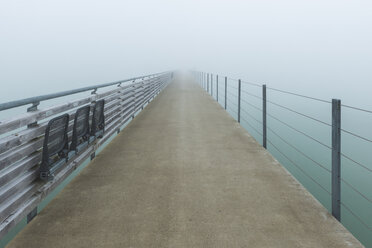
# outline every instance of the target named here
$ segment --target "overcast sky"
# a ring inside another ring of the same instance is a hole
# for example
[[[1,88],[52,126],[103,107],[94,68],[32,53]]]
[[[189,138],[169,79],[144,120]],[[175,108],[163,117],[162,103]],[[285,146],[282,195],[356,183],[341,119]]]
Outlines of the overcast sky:
[[[59,1],[43,0],[0,0],[0,66],[1,102],[14,99],[93,84],[113,81],[133,76],[173,69],[197,69],[239,77],[252,81],[299,92],[310,92],[320,97],[345,97],[350,102],[353,95],[358,105],[368,100],[372,86],[372,1],[344,0],[239,0],[136,0],[130,1],[120,0],[63,0]],[[372,107],[372,102],[364,104]]]

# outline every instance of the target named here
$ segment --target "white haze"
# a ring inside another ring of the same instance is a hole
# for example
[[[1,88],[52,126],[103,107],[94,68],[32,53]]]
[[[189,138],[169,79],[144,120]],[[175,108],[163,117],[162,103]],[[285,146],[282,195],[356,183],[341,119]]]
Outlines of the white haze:
[[[339,97],[346,103],[364,107],[372,108],[370,97],[372,86],[372,1],[347,0],[257,0],[253,1],[223,0],[135,0],[131,1],[93,0],[80,1],[76,0],[50,1],[24,0],[0,0],[0,102],[89,85],[119,80],[133,76],[174,69],[197,69],[266,84],[275,87],[324,98]]]

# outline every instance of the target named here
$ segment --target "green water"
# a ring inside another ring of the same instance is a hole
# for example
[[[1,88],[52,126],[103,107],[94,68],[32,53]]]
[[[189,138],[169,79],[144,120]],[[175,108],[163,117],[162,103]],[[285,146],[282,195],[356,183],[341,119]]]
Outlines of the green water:
[[[268,116],[267,121],[268,128],[267,135],[268,140],[267,149],[327,210],[331,212],[331,160],[331,150],[315,141],[293,130],[276,120]],[[370,172],[346,158],[342,157],[341,166],[341,176],[342,180],[341,187],[341,223],[359,240],[367,247],[372,247],[372,233],[371,229],[372,223],[372,176]],[[241,104],[241,124],[262,146],[262,98],[262,88],[242,83]],[[331,127],[268,103],[267,108],[267,113],[307,134],[311,137],[323,143],[327,146],[331,146]],[[315,101],[274,91],[267,89],[267,96],[268,100],[290,108],[325,122],[331,125],[331,104]],[[342,132],[342,153],[371,169],[370,161],[372,161],[372,144]],[[364,113],[342,107],[342,128],[368,138],[372,124],[372,116]],[[238,82],[234,80],[228,80],[227,95],[227,112],[237,120],[238,92]],[[219,102],[224,108],[225,98],[225,83],[220,81],[219,86]],[[217,98],[216,90],[217,86],[214,80],[213,97]]]

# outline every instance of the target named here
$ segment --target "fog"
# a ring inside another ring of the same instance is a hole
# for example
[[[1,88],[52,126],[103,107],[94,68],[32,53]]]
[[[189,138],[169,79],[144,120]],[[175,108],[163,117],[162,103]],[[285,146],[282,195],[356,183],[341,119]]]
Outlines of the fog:
[[[340,98],[344,104],[372,110],[372,0],[366,0],[204,0],[135,0],[131,1],[107,0],[42,0],[0,0],[0,102],[71,89],[169,70],[197,70],[252,82],[323,99]],[[331,169],[331,150],[313,142],[315,138],[326,144],[331,143],[331,104],[309,100],[276,92],[268,89],[268,100],[293,108],[295,112],[289,112],[269,103],[268,113],[272,113],[304,132],[296,132],[272,118],[268,118],[268,126],[294,144],[291,148],[269,131],[268,140],[273,142],[321,184],[330,191],[331,176],[314,166],[314,159],[308,160],[292,148],[296,147]],[[342,133],[342,152],[360,162],[353,164],[353,160],[342,160],[342,177],[368,197],[363,198],[343,186],[342,202],[351,207],[368,225],[372,225],[370,206],[372,181],[369,176],[357,163],[370,165],[372,160],[372,138],[371,134],[372,114],[342,107],[342,127],[358,134],[353,136]],[[331,207],[331,197],[293,166],[290,161],[269,145],[268,149],[329,211]],[[241,108],[253,118],[243,113],[241,125],[258,141],[263,141],[260,136],[262,112],[243,102]],[[343,208],[342,223],[367,246],[372,246],[372,237],[368,228]],[[261,99],[249,96],[261,94],[261,88],[245,84],[241,89],[248,92],[243,99],[261,107]],[[0,112],[0,120],[26,111],[26,106],[18,108]],[[235,119],[237,111],[231,101],[237,104],[237,99],[229,97],[227,110]],[[304,119],[304,115],[298,116],[298,111],[321,120],[319,125],[314,118]],[[57,100],[66,101],[66,97]],[[367,138],[360,139],[359,135]]]
[[[108,0],[104,1],[92,0],[86,1],[66,0],[62,1],[2,0],[0,10],[0,66],[1,102],[88,85],[113,81],[139,75],[175,69],[196,69],[267,84],[271,86],[324,98],[339,97],[346,103],[364,107],[372,107],[370,97],[372,78],[372,1],[324,0],[320,1],[274,0],[239,1],[235,0],[190,0],[176,1],[166,0],[154,1],[146,0],[120,1]]]

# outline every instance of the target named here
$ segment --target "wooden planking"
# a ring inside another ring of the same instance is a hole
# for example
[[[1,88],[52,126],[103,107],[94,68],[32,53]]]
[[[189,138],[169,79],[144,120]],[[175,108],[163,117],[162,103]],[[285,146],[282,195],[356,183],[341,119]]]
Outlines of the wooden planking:
[[[0,155],[0,170],[1,170],[23,158],[38,150],[42,148],[43,142],[43,137],[41,136],[36,139],[31,140],[31,141],[20,146],[15,149],[17,150],[11,150]],[[115,100],[117,101],[112,101],[112,103],[106,107],[105,112],[109,112],[112,108],[117,107],[113,110],[115,110],[121,106],[119,104],[120,100]],[[74,121],[72,117],[69,123],[69,137],[71,138],[73,123]]]
[[[110,104],[111,107],[107,110],[105,108],[105,116],[113,116],[108,121],[105,132],[104,137],[95,141],[81,153],[77,155],[68,162],[55,177],[52,182],[47,182],[35,181],[34,178],[38,178],[38,167],[34,167],[41,158],[41,152],[35,153],[13,164],[4,170],[0,170],[0,182],[4,183],[9,182],[8,184],[0,188],[0,199],[7,199],[7,201],[0,204],[0,221],[6,216],[8,216],[0,225],[0,238],[6,234],[9,229],[15,225],[31,211],[43,199],[70,174],[93,152],[116,132],[134,113],[134,104],[146,104],[146,101],[156,94],[161,87],[164,87],[165,82],[157,83],[154,81],[147,88],[142,91],[146,91],[145,96],[138,100],[131,96],[127,98],[119,98],[117,102]],[[126,87],[120,87],[119,97],[123,95],[123,89],[133,86],[130,85]],[[13,178],[18,175],[22,175],[15,178]],[[117,112],[116,116],[113,112]]]
[[[91,102],[91,100],[95,98],[93,97],[88,97],[86,98],[70,102],[69,103],[51,107],[48,108],[43,110],[39,110],[32,112],[27,113],[23,115],[7,121],[0,123],[0,134],[3,134],[10,131],[27,126],[27,125],[49,117],[68,110]]]
[[[38,188],[38,184],[32,184],[27,187],[23,189],[20,193],[14,195],[0,207],[0,220],[3,221],[7,219],[10,214],[12,214],[14,211],[16,209],[22,204],[31,196],[36,192]]]
[[[94,151],[94,146],[90,146],[81,154],[77,158],[72,161],[58,173],[52,181],[42,184],[36,184],[29,187],[22,192],[22,194],[17,195],[19,200],[18,202],[24,202],[20,205],[18,207],[14,207],[8,206],[7,209],[13,209],[5,220],[0,224],[0,238],[7,234],[8,231],[17,224],[43,200],[50,193],[61,183],[82,163],[89,158],[90,154]],[[2,217],[1,214],[3,213],[2,208],[0,208],[0,218]],[[17,202],[13,201],[15,206]]]
[[[18,201],[13,201],[12,206],[7,206],[6,209],[12,209],[5,220],[0,224],[0,238],[7,234],[8,231],[17,224],[30,212],[50,193],[61,183],[80,165],[87,159],[89,158],[91,153],[95,151],[95,145],[89,147],[83,152],[79,155],[73,160],[72,160],[55,176],[53,180],[42,184],[36,184],[29,187],[16,197]],[[0,219],[2,216],[2,214],[5,207],[0,208]],[[19,202],[24,203],[15,208]]]
[[[44,134],[46,127],[48,122],[44,122],[38,126],[26,129],[22,131],[18,134],[13,134],[5,138],[0,140],[0,154],[5,152],[28,141]],[[4,154],[0,155],[0,170],[9,163],[17,161],[16,158],[20,159],[23,155],[27,155],[27,153],[33,152],[31,147],[34,146],[36,150],[39,143],[35,141],[27,145],[27,147],[23,147],[23,150],[18,151],[10,156],[9,154],[5,155]],[[105,105],[105,110],[109,109],[115,105],[119,104],[120,100],[116,98],[120,96],[116,90],[115,93],[109,95],[108,97],[111,97],[111,101],[107,102],[110,104]],[[72,121],[74,116],[76,109],[72,112],[68,112],[70,115],[70,121]],[[122,87],[125,91],[128,87]]]
[[[0,188],[0,203],[6,202],[4,201],[11,196],[15,195],[18,192],[22,190],[34,181],[38,176],[39,172],[38,168],[35,168],[24,173],[13,179],[11,182]]]
[[[49,121],[45,121],[41,123],[34,127],[28,128],[17,133],[15,133],[1,139],[0,140],[0,154],[1,154],[9,150],[26,143],[31,140],[43,135],[44,135],[46,127]],[[70,122],[73,121],[75,114],[75,110],[72,110],[67,112],[70,116]]]
[[[19,132],[0,139],[0,154],[5,152],[11,149],[24,143],[29,141],[34,138],[42,135],[45,131],[47,124],[47,122],[43,122],[45,123],[40,124],[37,126],[26,129]]]
[[[44,140],[42,135],[24,144],[6,152],[0,155],[0,170],[2,170],[13,164],[23,158],[37,151],[42,148]],[[73,125],[73,119],[69,121],[68,132],[69,140],[71,140]]]
[[[42,147],[42,141],[40,137],[38,140],[35,140],[29,143],[30,144],[26,144],[17,152],[13,152],[9,154],[6,154],[1,157],[2,159],[2,167],[0,168],[4,168],[5,166],[15,162],[36,151]],[[105,116],[109,117],[120,107],[124,108],[125,106],[124,104],[120,105],[117,105],[115,109],[110,112],[105,111]],[[69,136],[71,140],[71,131],[73,123],[73,121],[70,121],[69,132]],[[116,118],[108,118],[107,124],[113,120]],[[109,105],[109,107],[117,104],[117,102],[114,104]]]
[[[81,99],[72,101],[65,104],[61,104],[56,106],[49,107],[43,110],[39,110],[27,113],[16,117],[11,119],[0,122],[0,135],[23,127],[27,125],[49,117],[68,110],[91,102],[105,97],[121,90],[131,87],[133,85],[129,85],[125,86],[119,87],[117,89],[111,90],[103,93],[97,94]],[[141,82],[133,84],[134,85],[139,85]]]
[[[43,144],[43,138],[39,138],[35,140],[33,140],[23,145],[18,149],[14,151],[12,150],[0,156],[0,170],[2,170],[8,166],[8,165],[12,164],[34,152],[41,148]]]
[[[41,151],[34,153],[9,167],[4,170],[0,171],[0,185],[4,185],[9,181],[24,172],[28,170],[39,163],[41,160],[42,156]]]

